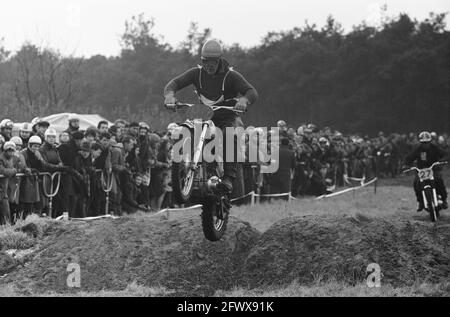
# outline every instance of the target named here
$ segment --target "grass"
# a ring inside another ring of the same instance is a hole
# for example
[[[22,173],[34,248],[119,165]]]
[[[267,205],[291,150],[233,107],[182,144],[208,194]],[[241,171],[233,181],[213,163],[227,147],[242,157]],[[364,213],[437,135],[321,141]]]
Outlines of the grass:
[[[416,206],[415,197],[412,188],[396,186],[385,186],[377,188],[376,195],[372,186],[353,192],[345,193],[335,197],[316,200],[313,198],[308,198],[293,200],[289,202],[281,200],[274,200],[274,202],[251,206],[247,206],[233,207],[231,215],[248,222],[262,233],[279,220],[292,216],[341,214],[350,216],[363,215],[369,217],[396,217],[407,218],[415,215],[414,211]]]
[[[155,297],[170,296],[174,292],[163,287],[156,287],[152,288],[140,285],[134,282],[127,286],[124,290],[116,291],[112,291],[104,290],[97,292],[84,292],[86,291],[78,292],[61,294],[52,292],[46,293],[41,293],[37,294],[24,290],[18,291],[13,285],[7,284],[9,285],[0,286],[0,297],[19,297],[23,296],[46,297]]]
[[[340,282],[329,282],[325,283],[319,282],[309,286],[300,285],[295,281],[289,285],[279,288],[256,289],[250,290],[242,289],[235,289],[231,291],[217,291],[214,296],[219,297],[414,297],[437,296],[448,296],[450,288],[450,283],[444,284],[436,284],[416,283],[416,285],[410,287],[394,288],[388,285],[382,285],[378,288],[376,287],[370,288],[365,284],[361,284],[353,286]]]
[[[45,229],[53,220],[42,218],[36,215],[30,215],[24,220],[19,220],[13,225],[4,225],[0,227],[0,250],[5,250],[16,249],[21,250],[28,249],[34,246],[37,240],[25,232],[20,231],[20,228],[27,226],[33,225],[33,234],[37,237],[41,237]]]

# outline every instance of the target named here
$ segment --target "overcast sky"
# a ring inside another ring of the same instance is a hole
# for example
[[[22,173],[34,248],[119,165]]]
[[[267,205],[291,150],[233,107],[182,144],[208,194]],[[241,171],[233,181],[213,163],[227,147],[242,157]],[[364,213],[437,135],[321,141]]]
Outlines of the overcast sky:
[[[210,27],[213,31],[213,37],[218,38],[227,44],[238,43],[245,47],[257,45],[268,32],[285,30],[304,25],[305,19],[322,27],[328,15],[332,14],[347,30],[364,20],[372,24],[379,20],[381,4],[388,4],[388,15],[395,15],[401,12],[405,12],[418,19],[426,18],[429,12],[450,12],[450,0],[386,0],[378,2],[373,0],[241,0],[85,0],[14,0],[2,3],[0,11],[0,38],[4,37],[4,43],[7,49],[15,51],[25,40],[58,49],[64,54],[69,54],[89,56],[95,54],[116,55],[120,52],[119,37],[124,30],[124,21],[142,12],[155,19],[154,33],[164,36],[165,41],[175,46],[185,38],[190,22],[198,22],[200,29]]]

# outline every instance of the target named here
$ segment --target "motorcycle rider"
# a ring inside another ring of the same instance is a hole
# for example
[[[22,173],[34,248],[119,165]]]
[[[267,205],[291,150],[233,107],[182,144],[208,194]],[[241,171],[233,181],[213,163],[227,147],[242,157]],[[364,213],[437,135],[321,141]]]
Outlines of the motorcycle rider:
[[[430,167],[434,163],[442,160],[448,155],[444,151],[432,143],[432,138],[431,133],[424,131],[419,134],[420,145],[413,150],[405,159],[405,163],[408,167],[415,161],[417,161],[417,167],[421,169]],[[448,208],[447,199],[447,192],[441,173],[441,167],[434,167],[433,171],[437,195],[440,195],[443,203],[441,208],[446,209]],[[419,212],[424,209],[424,205],[421,194],[421,190],[418,176],[416,175],[413,186],[419,206],[417,210]]]
[[[178,91],[192,84],[200,100],[203,104],[209,106],[218,105],[222,102],[230,99],[239,98],[234,107],[235,110],[246,112],[248,106],[254,103],[258,98],[258,94],[256,90],[241,74],[234,70],[224,58],[221,44],[215,40],[208,40],[202,48],[201,55],[202,66],[195,67],[188,70],[184,73],[173,79],[167,84],[164,91],[165,105],[171,105],[177,102],[175,95]],[[216,126],[224,132],[226,127],[236,127],[243,126],[242,120],[235,112],[225,109],[221,109],[214,112],[212,120]],[[231,193],[233,189],[233,185],[237,172],[237,166],[236,162],[224,162],[224,176],[216,189],[220,191]],[[224,143],[226,145],[226,133],[224,133],[225,138]]]

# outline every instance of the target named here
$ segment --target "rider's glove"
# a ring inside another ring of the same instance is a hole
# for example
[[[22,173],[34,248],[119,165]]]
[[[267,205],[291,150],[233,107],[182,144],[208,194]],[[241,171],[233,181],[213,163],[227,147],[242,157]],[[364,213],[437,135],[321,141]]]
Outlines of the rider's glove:
[[[236,103],[234,109],[240,111],[244,112],[246,111],[249,104],[249,100],[245,97],[240,97]]]
[[[174,110],[176,109],[174,105],[176,104],[177,100],[175,97],[175,96],[174,92],[170,92],[165,95],[165,99],[164,104],[165,104],[167,108]]]

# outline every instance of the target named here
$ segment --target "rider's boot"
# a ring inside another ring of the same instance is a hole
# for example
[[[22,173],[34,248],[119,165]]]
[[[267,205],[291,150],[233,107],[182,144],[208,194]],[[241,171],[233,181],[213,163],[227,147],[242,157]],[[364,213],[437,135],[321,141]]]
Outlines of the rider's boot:
[[[423,211],[425,207],[424,208],[424,204],[420,201],[418,204],[417,212],[419,212]]]
[[[233,179],[230,177],[226,176],[225,175],[217,185],[216,188],[217,193],[225,195],[229,195],[232,193],[233,189]]]

